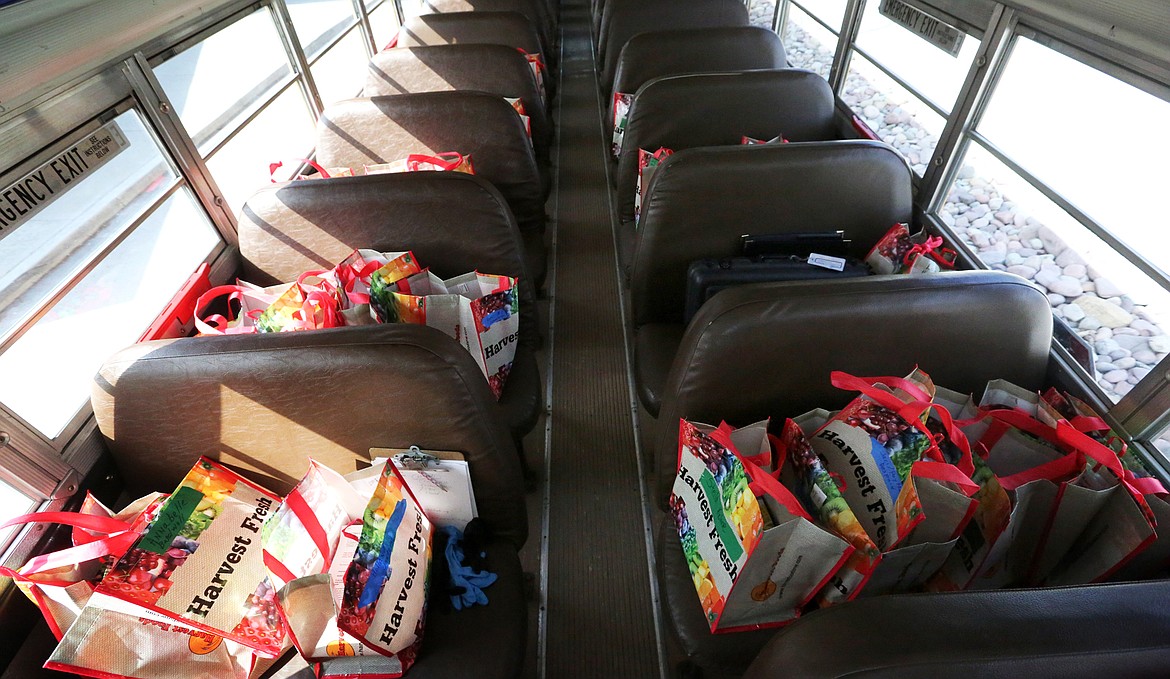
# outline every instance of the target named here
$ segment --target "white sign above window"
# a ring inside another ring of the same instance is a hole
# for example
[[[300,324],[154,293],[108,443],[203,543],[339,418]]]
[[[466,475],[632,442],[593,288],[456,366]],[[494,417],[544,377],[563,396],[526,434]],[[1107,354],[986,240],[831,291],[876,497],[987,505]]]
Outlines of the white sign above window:
[[[10,185],[0,189],[0,239],[30,219],[44,208],[66,192],[71,184],[85,177],[130,145],[116,122],[110,122]]]
[[[959,55],[965,37],[965,33],[929,14],[900,0],[882,0],[878,11],[891,20],[955,57]]]

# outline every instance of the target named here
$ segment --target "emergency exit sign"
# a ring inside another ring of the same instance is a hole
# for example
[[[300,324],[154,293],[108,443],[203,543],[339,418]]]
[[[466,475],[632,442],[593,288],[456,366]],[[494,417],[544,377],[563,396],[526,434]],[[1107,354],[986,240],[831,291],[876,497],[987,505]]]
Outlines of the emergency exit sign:
[[[953,56],[957,57],[961,49],[965,35],[963,32],[923,11],[900,0],[882,0],[878,12]]]

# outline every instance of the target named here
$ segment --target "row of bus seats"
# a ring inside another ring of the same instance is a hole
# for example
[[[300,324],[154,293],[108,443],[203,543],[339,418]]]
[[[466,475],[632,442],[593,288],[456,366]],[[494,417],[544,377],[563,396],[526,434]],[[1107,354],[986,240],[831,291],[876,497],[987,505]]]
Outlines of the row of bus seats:
[[[774,35],[741,55],[723,36],[749,36],[749,28],[661,31],[657,27],[721,25],[727,15],[707,9],[719,4],[596,0],[594,10],[602,96],[635,91],[616,174],[616,218],[629,220],[638,149],[673,148],[648,183],[639,225],[622,224],[620,253],[628,276],[635,386],[648,416],[640,421],[642,439],[654,456],[652,495],[665,512],[678,459],[678,420],[744,423],[843,405],[851,397],[829,385],[833,369],[860,375],[902,374],[921,364],[941,385],[973,392],[997,377],[1034,389],[1057,379],[1049,360],[1053,321],[1043,292],[1021,278],[1001,272],[959,271],[926,276],[873,276],[843,280],[757,283],[715,293],[686,324],[683,310],[687,266],[696,259],[740,255],[741,235],[843,230],[852,240],[852,256],[862,257],[893,223],[913,220],[912,173],[905,160],[885,143],[857,139],[850,120],[834,113],[836,101],[822,78],[748,53],[758,48],[784,59]],[[691,676],[768,678],[805,676],[999,677],[1039,671],[1046,676],[1161,676],[1170,657],[1164,638],[1170,622],[1161,609],[1169,588],[1165,582],[1027,590],[873,597],[811,614],[784,629],[711,635],[671,517],[666,514],[655,532],[662,611]],[[769,139],[781,134],[795,143],[738,146],[740,135]],[[647,75],[623,81],[624,73]]]
[[[292,333],[219,336],[150,341],[124,349],[104,362],[91,389],[95,418],[131,497],[175,486],[200,454],[219,459],[275,492],[288,492],[306,470],[306,455],[344,473],[366,465],[374,447],[460,451],[468,460],[479,514],[492,534],[486,561],[499,578],[490,591],[490,604],[455,612],[437,606],[428,615],[424,645],[410,676],[424,678],[463,677],[472,666],[478,678],[516,677],[523,667],[527,640],[527,603],[518,553],[528,535],[521,437],[535,426],[543,399],[535,352],[539,337],[533,260],[544,261],[529,233],[542,226],[545,189],[533,148],[547,153],[548,121],[526,60],[515,48],[530,49],[533,43],[492,44],[494,38],[548,31],[515,6],[499,13],[457,12],[438,17],[421,15],[407,21],[396,48],[371,60],[367,97],[330,104],[318,123],[316,160],[323,167],[353,167],[396,160],[410,153],[456,151],[473,156],[476,175],[453,172],[383,174],[290,182],[257,192],[239,213],[239,277],[263,285],[292,280],[304,271],[330,267],[359,247],[388,251],[409,249],[442,278],[475,269],[517,277],[522,326],[514,365],[498,403],[474,360],[457,341],[431,328],[404,324],[374,325]],[[524,97],[536,133],[531,145],[514,109],[501,96]],[[440,79],[422,76],[426,64]]]

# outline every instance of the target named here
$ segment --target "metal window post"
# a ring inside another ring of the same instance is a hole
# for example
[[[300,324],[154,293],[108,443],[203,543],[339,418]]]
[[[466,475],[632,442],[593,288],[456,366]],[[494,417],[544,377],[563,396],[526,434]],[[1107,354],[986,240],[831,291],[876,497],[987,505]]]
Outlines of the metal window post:
[[[366,37],[365,45],[367,52],[367,56],[372,57],[377,53],[377,48],[371,25],[369,19],[364,0],[352,0],[354,11],[363,32]]]
[[[852,53],[852,45],[858,33],[865,5],[866,0],[849,0],[844,15],[838,42],[829,76],[829,83],[834,93],[840,96],[847,76],[849,63]]]
[[[946,191],[965,151],[969,131],[973,129],[982,113],[994,85],[1001,72],[1011,45],[1017,21],[1016,10],[1000,4],[995,8],[984,36],[953,109],[948,117],[926,172],[920,185],[919,200],[924,213],[931,214],[941,209],[946,198]]]
[[[291,16],[284,0],[272,0],[270,4],[276,20],[276,25],[288,57],[294,69],[299,75],[303,91],[310,104],[310,110],[315,122],[318,120],[323,109],[322,100],[311,73],[310,65],[295,31]]]

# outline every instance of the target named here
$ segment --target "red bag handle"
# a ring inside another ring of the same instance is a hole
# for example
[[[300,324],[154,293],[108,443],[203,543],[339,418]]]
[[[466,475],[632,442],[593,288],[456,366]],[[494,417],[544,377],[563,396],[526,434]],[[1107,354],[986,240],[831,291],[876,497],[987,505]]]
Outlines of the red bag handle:
[[[229,302],[239,300],[245,292],[255,292],[238,285],[224,285],[211,288],[198,297],[196,302],[194,315],[196,328],[202,333],[215,335],[232,334],[244,334],[254,332],[254,328],[246,327],[228,328],[227,325],[230,320],[219,314],[214,314],[204,317],[203,312],[212,300],[226,294]]]
[[[1085,467],[1084,456],[1077,452],[1071,452],[1056,459],[1021,472],[1012,475],[997,477],[1002,488],[1007,491],[1012,491],[1027,483],[1037,480],[1045,480],[1056,481],[1063,478],[1070,477],[1080,472]]]
[[[920,418],[928,410],[934,409],[950,440],[960,449],[961,457],[956,466],[961,472],[969,477],[975,472],[969,441],[955,423],[949,412],[942,405],[930,403],[928,395],[916,384],[904,378],[894,377],[860,378],[841,371],[832,371],[831,382],[835,387],[850,391],[857,391],[868,397],[879,405],[890,410],[930,438],[932,443],[928,453],[937,460],[941,461],[943,457],[932,432]],[[902,389],[919,400],[903,402],[891,393],[875,388],[875,383]]]
[[[418,171],[419,164],[424,163],[429,163],[437,166],[446,171],[452,171],[466,161],[466,156],[457,152],[441,152],[434,155],[416,154],[411,154],[406,157],[406,164],[408,171]]]
[[[741,454],[731,441],[730,434],[731,427],[724,422],[719,428],[710,433],[710,437],[735,455],[744,467],[751,481],[749,488],[755,495],[767,494],[773,497],[793,515],[812,521],[811,517],[793,494],[778,481],[780,468],[777,469],[774,476],[765,471],[752,461]]]
[[[333,177],[320,165],[313,160],[302,158],[298,158],[294,160],[314,168],[323,178],[328,179]],[[282,167],[284,163],[281,161],[270,163],[269,167],[270,173],[270,183],[278,183],[274,177],[276,170]]]

